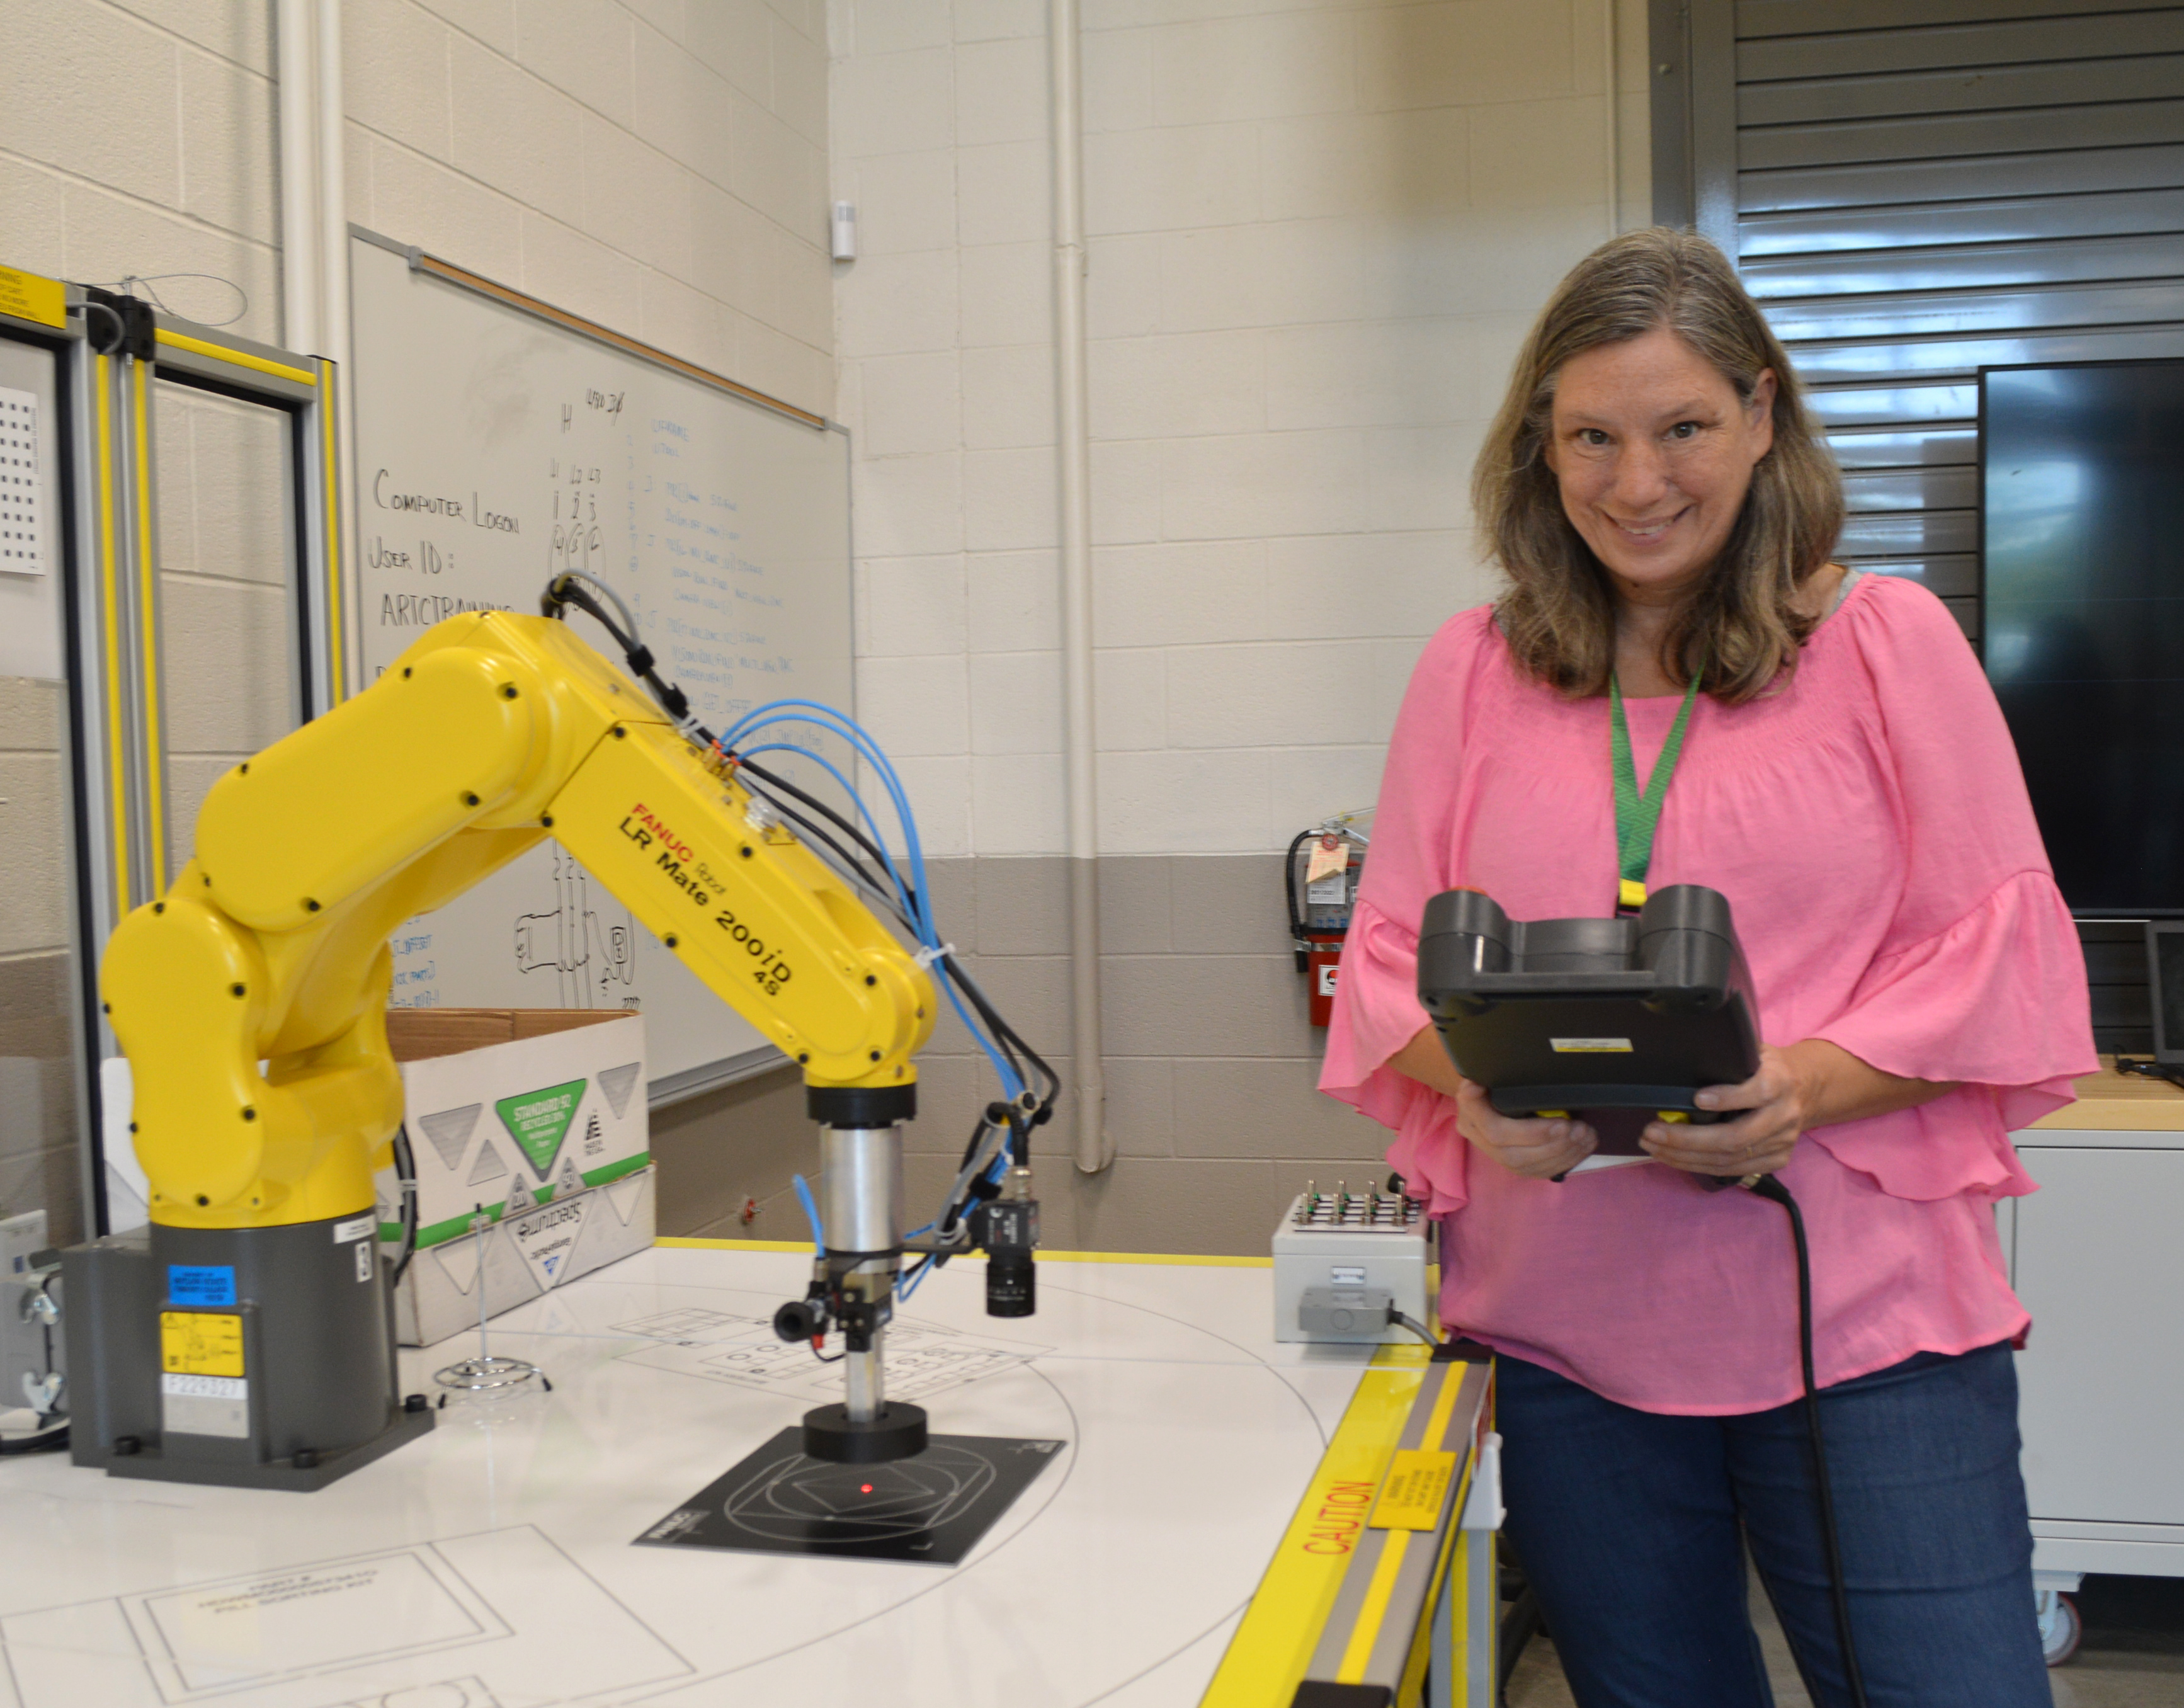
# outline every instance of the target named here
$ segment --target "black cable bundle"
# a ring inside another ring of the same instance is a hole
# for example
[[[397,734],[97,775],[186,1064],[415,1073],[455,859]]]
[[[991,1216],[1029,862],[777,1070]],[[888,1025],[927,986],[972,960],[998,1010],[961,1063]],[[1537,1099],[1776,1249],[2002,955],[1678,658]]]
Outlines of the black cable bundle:
[[[559,620],[571,606],[598,621],[621,650],[626,664],[671,717],[696,741],[722,753],[750,782],[746,785],[797,831],[855,878],[915,935],[915,927],[895,900],[897,886],[913,909],[922,905],[915,890],[900,878],[884,850],[860,826],[788,779],[739,754],[721,750],[713,734],[691,718],[684,691],[658,677],[655,656],[588,589],[587,583],[614,594],[579,572],[567,572],[551,578],[540,602],[544,615]],[[1028,1156],[1028,1129],[1050,1121],[1061,1083],[1052,1068],[1006,1021],[952,953],[942,952],[932,958],[978,1015],[1021,1081],[1039,1086],[1028,1108],[1009,1114],[1012,1153],[1020,1163]],[[974,1149],[992,1123],[982,1122],[972,1140]],[[634,624],[615,599],[620,617]]]
[[[1748,1182],[1751,1192],[1780,1205],[1788,1214],[1794,1247],[1797,1275],[1800,1349],[1804,1401],[1824,1550],[1829,1571],[1838,1644],[1851,1700],[1856,1708],[1867,1708],[1867,1698],[1853,1640],[1816,1383],[1809,1248],[1801,1211],[1791,1194],[1775,1175],[1768,1175]]]
[[[416,1165],[405,1125],[398,1128],[392,1141],[400,1200],[399,1213],[402,1232],[398,1253],[387,1282],[390,1292],[398,1286],[415,1254],[419,1229]]]

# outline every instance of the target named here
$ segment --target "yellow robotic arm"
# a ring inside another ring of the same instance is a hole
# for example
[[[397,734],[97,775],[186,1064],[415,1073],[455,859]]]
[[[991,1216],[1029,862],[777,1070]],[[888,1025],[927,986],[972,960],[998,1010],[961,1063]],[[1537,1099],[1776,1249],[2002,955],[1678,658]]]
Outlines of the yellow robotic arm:
[[[450,618],[426,633],[369,689],[224,775],[203,804],[192,859],[164,898],[133,912],[114,935],[101,968],[105,1010],[133,1069],[135,1144],[151,1188],[150,1280],[162,1318],[160,1420],[88,1445],[122,1475],[181,1476],[209,1423],[197,1347],[236,1342],[233,1399],[221,1464],[246,1450],[260,1467],[303,1451],[311,1465],[377,1437],[394,1402],[390,1386],[298,1353],[306,1342],[361,1336],[364,1363],[392,1372],[381,1286],[326,1305],[343,1275],[368,1276],[346,1248],[375,1218],[372,1177],[402,1119],[400,1081],[384,1035],[393,929],[444,903],[547,836],[566,846],[711,990],[801,1066],[823,1137],[829,1266],[813,1291],[818,1320],[841,1320],[854,1355],[833,1457],[882,1458],[922,1447],[923,1415],[881,1393],[878,1347],[901,1253],[900,1124],[915,1112],[913,1061],[937,1015],[933,980],[843,881],[740,784],[727,760],[688,739],[649,697],[557,620],[493,611]],[[279,1377],[283,1363],[357,1391],[348,1415],[295,1401]]]
[[[743,788],[720,759],[702,755],[645,696],[559,621],[496,611],[451,618],[425,634],[370,689],[226,774],[210,791],[198,821],[195,855],[165,899],[134,912],[114,934],[101,968],[108,1015],[135,1073],[136,1147],[149,1181],[155,1223],[207,1229],[263,1226],[350,1215],[372,1206],[372,1158],[400,1123],[399,1080],[383,1035],[391,931],[405,918],[435,909],[549,835],[566,846],[716,994],[795,1060],[813,1086],[894,1088],[915,1080],[911,1057],[931,1033],[937,999],[930,978],[843,883]]]

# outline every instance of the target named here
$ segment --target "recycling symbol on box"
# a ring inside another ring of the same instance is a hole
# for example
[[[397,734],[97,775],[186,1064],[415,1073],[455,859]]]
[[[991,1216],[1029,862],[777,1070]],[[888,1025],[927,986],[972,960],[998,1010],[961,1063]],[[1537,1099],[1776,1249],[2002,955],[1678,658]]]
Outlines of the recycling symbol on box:
[[[535,1176],[543,1181],[549,1177],[552,1164],[573,1121],[588,1081],[581,1079],[498,1100],[494,1105],[500,1121],[529,1161]]]

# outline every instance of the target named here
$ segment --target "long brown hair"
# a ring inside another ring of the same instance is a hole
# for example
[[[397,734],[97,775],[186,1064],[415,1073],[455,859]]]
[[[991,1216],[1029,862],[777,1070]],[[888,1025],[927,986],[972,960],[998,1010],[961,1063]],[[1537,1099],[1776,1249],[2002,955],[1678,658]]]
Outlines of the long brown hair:
[[[1702,689],[1726,704],[1750,700],[1790,667],[1817,620],[1797,607],[1796,592],[1825,565],[1841,526],[1843,506],[1839,470],[1803,408],[1802,388],[1783,349],[1719,248],[1691,232],[1658,226],[1613,237],[1580,263],[1559,285],[1519,352],[1508,393],[1476,462],[1473,491],[1479,522],[1510,584],[1497,608],[1501,628],[1522,668],[1573,698],[1605,692],[1614,659],[1615,603],[1604,569],[1568,518],[1546,455],[1557,376],[1568,360],[1586,350],[1669,327],[1749,404],[1763,370],[1774,373],[1774,445],[1756,466],[1742,510],[1713,567],[1663,635],[1661,666],[1675,680],[1703,670]]]

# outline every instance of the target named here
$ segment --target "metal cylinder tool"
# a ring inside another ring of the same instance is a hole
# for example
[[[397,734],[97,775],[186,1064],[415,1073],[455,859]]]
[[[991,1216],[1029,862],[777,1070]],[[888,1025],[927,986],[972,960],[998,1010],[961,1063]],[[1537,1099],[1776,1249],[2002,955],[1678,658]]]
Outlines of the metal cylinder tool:
[[[916,1113],[914,1086],[886,1091],[814,1087],[808,1091],[809,1111],[821,1124],[821,1253],[816,1262],[813,1285],[805,1302],[783,1308],[798,1332],[818,1339],[831,1324],[842,1337],[846,1401],[815,1409],[805,1417],[805,1451],[811,1458],[845,1463],[874,1463],[911,1457],[924,1450],[928,1436],[926,1414],[916,1406],[887,1399],[883,1346],[903,1255],[903,1123]]]
[[[900,1125],[881,1128],[824,1128],[822,1134],[823,1236],[830,1260],[856,1264],[840,1281],[845,1299],[870,1319],[864,1337],[869,1344],[861,1351],[853,1343],[846,1354],[847,1418],[853,1425],[872,1425],[885,1409],[883,1356],[885,1323],[900,1261],[903,1137]]]

